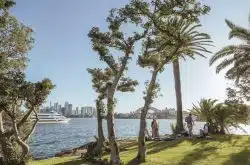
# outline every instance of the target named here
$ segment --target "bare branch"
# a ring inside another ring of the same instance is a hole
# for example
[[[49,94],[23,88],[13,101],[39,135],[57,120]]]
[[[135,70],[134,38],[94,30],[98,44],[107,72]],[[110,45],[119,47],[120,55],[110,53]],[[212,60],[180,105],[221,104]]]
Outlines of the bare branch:
[[[16,142],[21,146],[22,150],[23,150],[22,155],[21,157],[25,157],[29,152],[29,146],[23,141],[22,140],[20,136],[19,137],[19,132],[17,127],[17,123],[15,119],[12,118],[12,120],[11,118],[13,126],[14,132],[14,134]]]
[[[25,142],[27,142],[30,138],[30,137],[33,133],[37,124],[39,120],[38,114],[35,109],[31,112],[34,112],[35,114],[36,120],[34,122],[30,131],[23,140]]]

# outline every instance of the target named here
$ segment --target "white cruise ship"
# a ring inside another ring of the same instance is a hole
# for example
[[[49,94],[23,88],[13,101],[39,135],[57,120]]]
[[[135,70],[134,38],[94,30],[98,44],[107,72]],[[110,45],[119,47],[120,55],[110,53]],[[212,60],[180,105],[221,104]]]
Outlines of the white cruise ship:
[[[67,118],[61,115],[56,112],[50,112],[48,113],[39,113],[38,115],[39,119],[38,123],[66,123],[70,121],[70,118]],[[32,116],[31,119],[35,119],[35,116]]]

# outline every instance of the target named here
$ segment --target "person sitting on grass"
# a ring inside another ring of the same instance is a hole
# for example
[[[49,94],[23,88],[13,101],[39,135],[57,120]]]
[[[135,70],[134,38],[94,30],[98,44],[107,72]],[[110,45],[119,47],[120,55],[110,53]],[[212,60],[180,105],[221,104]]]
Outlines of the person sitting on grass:
[[[208,131],[209,123],[205,123],[207,124],[204,124],[203,129],[200,129],[200,137],[206,138],[204,137],[208,136]]]

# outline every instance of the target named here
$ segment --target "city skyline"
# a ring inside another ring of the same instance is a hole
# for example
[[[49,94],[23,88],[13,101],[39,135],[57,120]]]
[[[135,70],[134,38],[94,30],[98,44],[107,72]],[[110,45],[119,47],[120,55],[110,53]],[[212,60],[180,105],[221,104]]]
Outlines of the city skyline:
[[[32,27],[35,30],[34,37],[36,41],[33,48],[30,53],[30,62],[27,71],[27,78],[34,82],[46,77],[50,78],[56,86],[52,93],[49,97],[48,101],[59,102],[70,99],[73,105],[95,105],[96,94],[92,88],[91,79],[90,75],[87,73],[86,68],[104,68],[105,66],[99,59],[97,54],[92,49],[90,41],[87,35],[92,26],[99,26],[102,30],[106,30],[106,24],[105,19],[108,13],[111,8],[119,7],[130,2],[127,0],[105,0],[101,1],[97,0],[85,0],[87,1],[76,0],[73,4],[66,0],[42,1],[25,1],[18,0],[15,8],[12,9],[12,13],[19,19]],[[194,60],[181,61],[181,70],[183,109],[186,110],[191,108],[193,103],[197,103],[202,98],[215,98],[222,102],[225,98],[225,90],[230,83],[225,80],[223,71],[218,76],[215,72],[215,67],[209,67],[208,60],[214,54],[207,54],[207,59],[198,58]],[[202,3],[208,4],[212,9],[209,15],[201,17],[202,30],[210,34],[216,46],[209,49],[214,53],[226,45],[240,43],[236,40],[228,40],[228,35],[229,29],[225,23],[226,18],[244,27],[248,26],[247,16],[248,16],[250,1],[241,1],[241,3],[231,0],[230,1],[224,0],[216,1],[202,0]],[[143,92],[145,88],[144,82],[150,79],[150,74],[147,69],[143,69],[136,65],[137,57],[140,53],[140,48],[136,48],[133,58],[128,67],[128,75],[132,78],[138,80],[140,84],[134,93],[119,93],[116,95],[117,101],[116,112],[128,112],[134,109],[140,108],[143,104]],[[172,70],[172,66],[168,65],[165,70],[159,77],[162,97],[156,98],[153,106],[159,108],[176,106],[174,86],[174,80]],[[125,31],[132,32],[131,27],[125,27]]]
[[[96,117],[96,108],[93,106],[76,106],[74,109],[73,104],[69,103],[71,102],[66,101],[65,100],[64,105],[57,102],[54,103],[50,102],[49,105],[43,106],[40,109],[40,113],[45,113],[52,112],[54,111],[59,113],[63,115],[63,116],[70,117],[78,117],[76,116],[83,117]]]

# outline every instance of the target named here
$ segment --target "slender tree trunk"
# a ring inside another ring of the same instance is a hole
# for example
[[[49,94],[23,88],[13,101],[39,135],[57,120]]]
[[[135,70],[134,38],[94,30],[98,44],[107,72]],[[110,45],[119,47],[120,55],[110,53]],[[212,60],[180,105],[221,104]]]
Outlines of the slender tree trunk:
[[[102,102],[101,100],[97,100],[96,102],[97,116],[98,133],[98,138],[96,151],[97,153],[97,155],[101,155],[102,153],[103,144],[105,140],[104,133],[103,134],[102,118],[102,109],[103,111],[102,106]]]
[[[0,110],[0,135],[4,132],[3,123],[2,114],[3,116],[3,111]]]
[[[119,148],[117,143],[116,140],[114,124],[114,103],[113,94],[108,92],[108,96],[107,105],[108,109],[107,116],[107,124],[108,128],[109,140],[111,148],[110,163],[112,165],[119,165],[121,164],[119,152]]]
[[[120,165],[121,163],[120,157],[118,143],[117,145],[116,139],[114,125],[114,105],[115,107],[114,99],[114,95],[118,84],[126,67],[129,57],[129,52],[126,52],[126,53],[123,59],[122,58],[122,63],[121,67],[116,75],[115,75],[113,83],[110,86],[107,91],[107,118],[108,134],[111,148],[110,163],[110,164],[115,165]]]
[[[145,100],[144,106],[141,112],[140,123],[140,127],[138,141],[138,150],[137,159],[141,162],[145,162],[146,158],[146,148],[145,139],[146,123],[146,118],[150,105],[153,101],[153,91],[155,88],[156,80],[158,72],[158,70],[154,70],[154,72],[152,74],[151,80],[148,88]]]
[[[178,59],[174,61],[173,62],[173,70],[175,82],[176,101],[177,109],[177,118],[176,129],[177,133],[179,133],[184,130],[183,123],[182,105],[182,100],[181,87],[180,70],[179,65],[179,61]]]
[[[226,134],[224,124],[220,124],[220,132],[219,133],[223,135]]]

